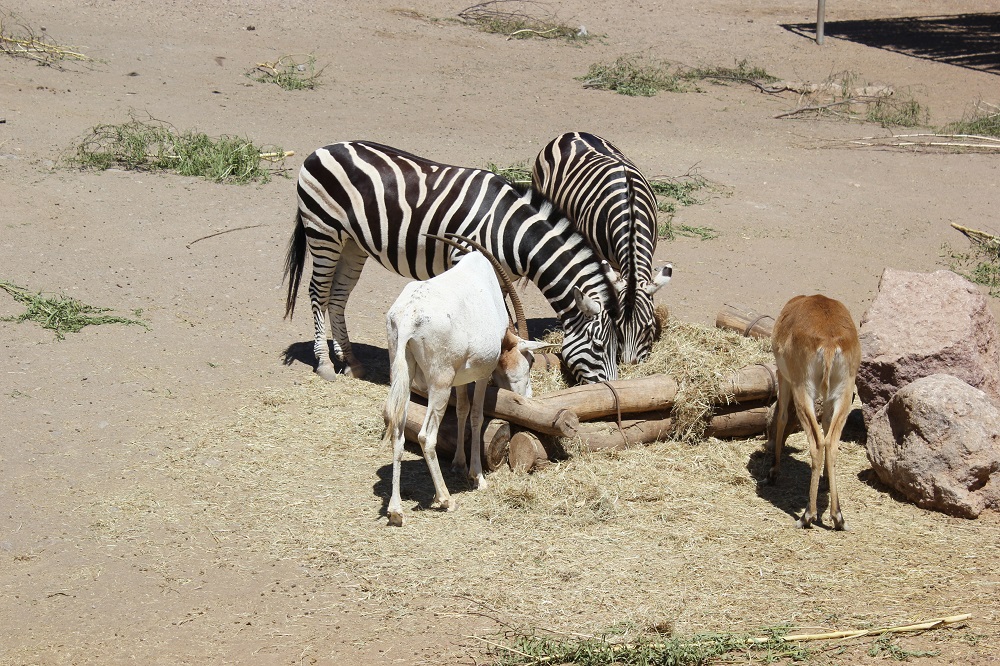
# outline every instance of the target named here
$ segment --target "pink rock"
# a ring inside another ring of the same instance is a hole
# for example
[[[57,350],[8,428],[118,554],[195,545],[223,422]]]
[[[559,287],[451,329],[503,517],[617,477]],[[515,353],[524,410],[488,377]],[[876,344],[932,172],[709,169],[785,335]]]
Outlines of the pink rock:
[[[886,269],[881,277],[878,294],[861,321],[862,362],[857,377],[858,395],[864,406],[865,423],[870,423],[871,417],[902,387],[917,379],[936,373],[948,373],[985,392],[994,403],[1000,405],[1000,336],[986,297],[969,281],[950,271],[942,270],[927,274]]]
[[[867,450],[872,467],[882,482],[900,492],[919,506],[966,518],[977,518],[983,509],[1000,509],[1000,411],[983,392],[950,375],[936,374],[915,381],[900,390],[874,415],[868,431]]]

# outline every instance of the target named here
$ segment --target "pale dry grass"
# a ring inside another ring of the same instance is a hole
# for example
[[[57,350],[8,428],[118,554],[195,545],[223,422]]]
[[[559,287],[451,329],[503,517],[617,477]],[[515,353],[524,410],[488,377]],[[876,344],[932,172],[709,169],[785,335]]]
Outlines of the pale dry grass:
[[[160,470],[178,480],[199,510],[183,511],[188,529],[205,527],[225,541],[229,535],[275,557],[298,561],[322,575],[355,577],[365,596],[384,601],[387,615],[430,592],[445,610],[462,598],[475,600],[513,626],[589,632],[626,622],[645,626],[668,621],[681,635],[713,630],[752,631],[762,626],[863,627],[972,611],[980,650],[1000,648],[995,626],[1000,610],[998,601],[1000,522],[993,516],[975,522],[950,518],[903,503],[870,482],[864,447],[847,441],[838,464],[848,532],[794,529],[792,515],[805,508],[808,470],[800,434],[789,439],[793,454],[780,487],[758,489],[755,478],[763,475],[762,441],[704,441],[697,445],[667,443],[611,454],[584,454],[527,476],[502,469],[490,475],[490,488],[474,493],[452,474],[445,476],[460,505],[454,514],[423,509],[434,495],[423,460],[410,453],[404,461],[403,494],[407,525],[400,529],[385,527],[391,454],[379,441],[385,387],[351,379],[330,384],[314,377],[297,387],[247,394],[246,406],[233,418],[195,428],[161,461]],[[147,522],[174,522],[176,508],[138,496],[122,502],[131,530]]]

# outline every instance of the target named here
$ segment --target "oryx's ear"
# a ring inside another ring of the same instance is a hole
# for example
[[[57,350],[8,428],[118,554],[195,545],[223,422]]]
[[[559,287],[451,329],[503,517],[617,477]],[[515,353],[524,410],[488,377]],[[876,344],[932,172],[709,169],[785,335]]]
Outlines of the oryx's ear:
[[[599,315],[602,310],[602,306],[599,302],[587,295],[578,287],[574,286],[573,291],[574,300],[577,308],[583,315],[589,318]]]
[[[653,276],[652,280],[642,287],[645,292],[651,296],[663,286],[669,282],[672,276],[672,264],[668,263],[655,275]]]
[[[627,285],[621,274],[614,270],[614,269],[607,260],[601,260],[601,269],[605,275],[614,287],[617,293],[621,293],[626,289]]]

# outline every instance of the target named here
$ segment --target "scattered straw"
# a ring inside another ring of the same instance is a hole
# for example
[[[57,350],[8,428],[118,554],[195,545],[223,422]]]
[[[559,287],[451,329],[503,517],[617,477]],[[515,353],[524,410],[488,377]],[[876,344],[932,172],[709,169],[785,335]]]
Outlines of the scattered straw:
[[[257,63],[255,67],[246,72],[246,76],[257,82],[268,83],[273,83],[285,90],[313,90],[319,85],[318,80],[324,68],[316,69],[316,57],[311,54],[306,55],[286,55],[273,62],[267,62]]]
[[[137,538],[161,524],[180,519],[187,530],[211,531],[225,548],[236,544],[308,566],[316,576],[358,581],[357,595],[384,602],[386,617],[419,598],[431,611],[451,612],[459,598],[474,598],[510,626],[591,633],[628,623],[644,628],[670,622],[680,636],[715,631],[754,633],[762,626],[839,627],[879,627],[932,616],[972,612],[977,619],[979,655],[1000,648],[1000,612],[995,581],[1000,580],[1000,562],[993,554],[1000,543],[1000,520],[986,515],[977,522],[951,518],[899,501],[873,481],[863,446],[845,441],[838,462],[840,490],[850,532],[794,528],[794,516],[805,508],[810,467],[803,434],[791,435],[782,483],[774,487],[756,485],[769,466],[760,440],[732,441],[706,440],[696,447],[665,443],[611,453],[583,454],[527,476],[502,468],[488,476],[489,488],[472,492],[459,476],[444,472],[459,508],[451,514],[427,509],[434,494],[424,460],[410,452],[403,460],[402,495],[408,525],[398,529],[385,527],[392,454],[379,440],[386,386],[346,378],[333,384],[306,376],[300,385],[245,394],[245,406],[235,415],[164,424],[157,470],[176,481],[176,500],[156,502],[147,498],[99,507],[113,517],[106,539],[115,539],[114,523]]]

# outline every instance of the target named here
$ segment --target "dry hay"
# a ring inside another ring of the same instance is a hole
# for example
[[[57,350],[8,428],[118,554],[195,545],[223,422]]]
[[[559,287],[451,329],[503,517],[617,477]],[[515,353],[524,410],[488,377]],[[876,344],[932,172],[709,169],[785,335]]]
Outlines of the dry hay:
[[[474,493],[456,475],[445,473],[459,506],[453,514],[426,509],[434,493],[423,459],[410,452],[403,462],[404,528],[387,528],[384,513],[390,490],[391,452],[380,443],[385,386],[347,378],[332,384],[313,377],[296,386],[246,394],[246,405],[234,416],[167,429],[179,434],[155,467],[178,482],[176,498],[139,497],[108,507],[131,532],[177,522],[179,514],[187,531],[211,532],[219,541],[308,565],[315,575],[356,581],[363,596],[383,602],[387,621],[412,603],[432,596],[431,609],[449,613],[466,598],[513,626],[591,632],[628,622],[643,627],[670,622],[681,636],[706,631],[752,631],[766,625],[859,629],[969,611],[981,655],[1000,649],[998,589],[1000,522],[994,514],[976,521],[949,518],[900,501],[873,480],[862,444],[845,441],[837,467],[849,532],[836,532],[821,526],[803,532],[792,525],[806,505],[809,468],[801,433],[789,439],[791,455],[778,488],[756,487],[767,468],[760,440],[724,441],[709,439],[695,446],[667,442],[611,454],[583,454],[528,476],[501,469],[488,477],[490,488]]]

